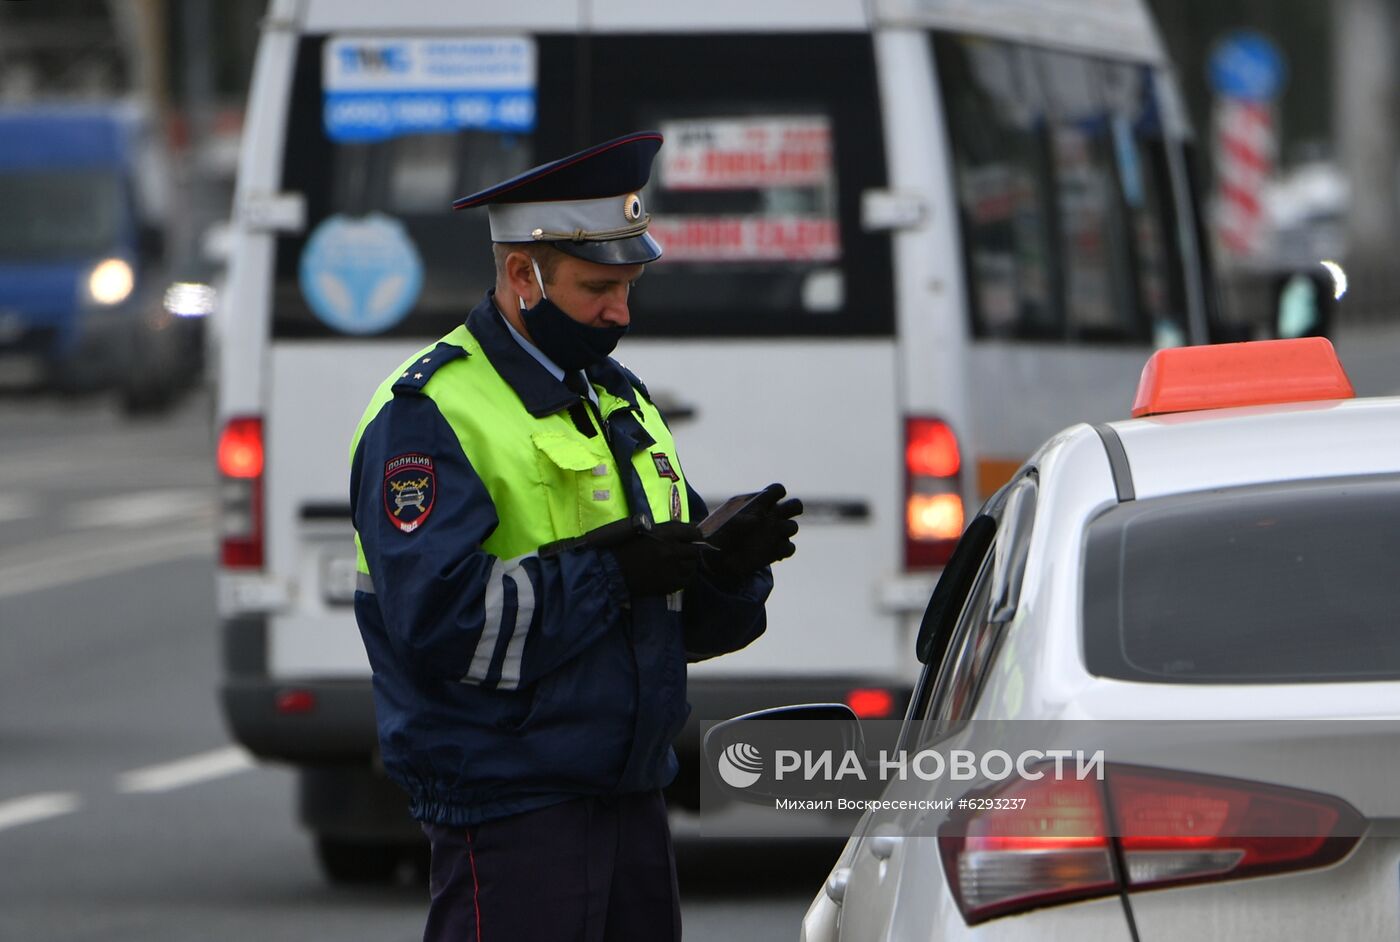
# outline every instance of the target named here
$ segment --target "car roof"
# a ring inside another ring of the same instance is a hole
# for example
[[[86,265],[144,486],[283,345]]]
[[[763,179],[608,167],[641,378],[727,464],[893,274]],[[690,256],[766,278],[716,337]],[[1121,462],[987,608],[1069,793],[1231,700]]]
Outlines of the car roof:
[[[1400,396],[1296,403],[1176,413],[1110,423],[1122,443],[1137,499],[1219,488],[1292,480],[1400,472]]]
[[[1060,563],[1081,558],[1084,527],[1119,500],[1103,430],[1109,429],[1121,441],[1136,500],[1276,482],[1400,473],[1400,397],[1306,402],[1176,413],[1066,429],[1048,441],[1031,461],[1040,475],[1040,495],[1022,599],[1029,622],[1002,656],[977,711],[978,718],[1184,719],[1393,716],[1400,682],[1328,683],[1329,695],[1320,697],[1318,684],[1187,685],[1144,683],[1089,675],[1082,659],[1081,612],[1083,588],[1080,567]]]

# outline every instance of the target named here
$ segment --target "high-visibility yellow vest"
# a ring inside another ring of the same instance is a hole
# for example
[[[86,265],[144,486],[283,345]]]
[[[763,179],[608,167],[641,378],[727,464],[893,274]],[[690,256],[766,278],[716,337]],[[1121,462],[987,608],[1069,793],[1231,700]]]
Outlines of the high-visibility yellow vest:
[[[578,536],[643,509],[628,507],[624,484],[606,436],[606,425],[614,413],[631,408],[631,403],[596,385],[598,410],[587,412],[598,433],[590,438],[578,429],[568,409],[538,419],[527,410],[516,393],[492,366],[475,337],[464,324],[405,361],[374,393],[351,443],[352,460],[365,429],[395,393],[394,384],[428,354],[444,345],[461,348],[467,354],[440,365],[416,393],[430,397],[453,431],[495,505],[499,525],[483,544],[483,550],[501,559],[515,559],[557,540]],[[654,405],[638,391],[636,417],[653,442],[630,456],[646,498],[653,521],[690,520],[686,484],[671,434]],[[370,573],[357,533],[356,542],[360,573]],[[604,427],[596,428],[599,415]]]

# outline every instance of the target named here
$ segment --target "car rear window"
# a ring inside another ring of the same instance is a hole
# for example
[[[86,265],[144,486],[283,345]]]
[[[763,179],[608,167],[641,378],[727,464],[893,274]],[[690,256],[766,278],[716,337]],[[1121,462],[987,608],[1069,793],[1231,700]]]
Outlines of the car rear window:
[[[1095,675],[1134,681],[1217,684],[1295,683],[1400,679],[1400,476],[1251,487],[1120,504],[1093,521],[1087,531],[1084,576],[1084,642],[1087,668]]]

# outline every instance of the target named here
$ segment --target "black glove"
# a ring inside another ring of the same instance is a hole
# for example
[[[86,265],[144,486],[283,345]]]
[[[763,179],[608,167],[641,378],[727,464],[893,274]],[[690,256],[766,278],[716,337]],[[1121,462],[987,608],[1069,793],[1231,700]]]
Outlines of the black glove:
[[[703,561],[707,570],[731,581],[746,577],[762,567],[791,556],[796,552],[792,539],[800,529],[794,518],[802,513],[803,507],[799,498],[781,500],[787,493],[781,484],[772,484],[751,504],[707,540],[715,548],[706,552]]]
[[[620,568],[629,591],[633,596],[664,595],[684,588],[692,581],[700,564],[701,548],[696,542],[703,538],[698,528],[690,524],[673,521],[659,524],[647,530],[632,533],[629,537],[604,550],[613,554]]]

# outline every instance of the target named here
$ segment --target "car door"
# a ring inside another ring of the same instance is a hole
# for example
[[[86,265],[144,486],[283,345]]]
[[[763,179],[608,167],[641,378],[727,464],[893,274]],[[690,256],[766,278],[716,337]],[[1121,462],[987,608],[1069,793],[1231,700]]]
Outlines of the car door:
[[[1006,622],[992,619],[994,601],[1006,597],[1006,580],[1019,577],[1019,570],[1010,564],[1025,557],[1019,549],[1029,543],[1030,531],[1023,509],[1011,519],[1003,517],[1008,505],[1034,510],[1035,474],[1027,471],[995,495],[967,528],[931,601],[920,632],[920,652],[925,664],[900,735],[899,748],[907,752],[942,737],[969,718],[994,657]],[[931,893],[941,880],[936,868],[924,873],[926,865],[937,859],[933,838],[908,838],[919,812],[908,817],[867,814],[860,824],[866,830],[851,861],[842,902],[841,938],[868,939],[889,936],[903,901],[900,891],[906,856],[914,851],[912,885],[905,895],[924,898],[918,908],[935,919],[961,919],[946,892]],[[896,799],[917,797],[929,784],[915,780],[891,782],[882,797]],[[927,913],[932,896],[938,898],[932,909],[942,909],[942,915]]]
[[[1000,660],[1015,656],[1018,646],[1005,643],[1011,631],[1033,622],[1016,620],[1037,508],[1038,478],[1035,469],[1025,469],[992,499],[965,532],[956,557],[944,573],[946,591],[933,597],[919,647],[925,667],[901,733],[900,748],[908,755],[937,747],[950,737],[967,735],[989,676],[1006,667]],[[865,830],[846,873],[840,929],[842,939],[965,939],[989,937],[1000,939],[1130,939],[1120,900],[1110,897],[999,920],[984,926],[968,927],[950,890],[935,830],[944,813],[926,807],[930,802],[956,798],[963,783],[912,776],[891,779],[881,798],[907,809],[869,812],[862,823]]]

